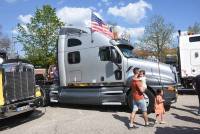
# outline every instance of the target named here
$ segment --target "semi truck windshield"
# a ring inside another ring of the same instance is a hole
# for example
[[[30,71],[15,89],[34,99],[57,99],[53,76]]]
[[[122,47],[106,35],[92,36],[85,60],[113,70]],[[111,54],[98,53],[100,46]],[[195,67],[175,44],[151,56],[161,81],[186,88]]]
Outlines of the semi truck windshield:
[[[118,45],[118,47],[121,51],[125,57],[130,58],[134,58],[135,57],[133,51],[132,52],[133,48],[134,47],[127,45]]]

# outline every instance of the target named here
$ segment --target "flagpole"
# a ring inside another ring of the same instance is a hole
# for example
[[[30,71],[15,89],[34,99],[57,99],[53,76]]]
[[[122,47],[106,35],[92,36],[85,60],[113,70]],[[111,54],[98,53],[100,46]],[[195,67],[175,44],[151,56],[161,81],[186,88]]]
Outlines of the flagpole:
[[[93,10],[91,8],[91,28],[90,26],[91,34],[91,43],[93,43],[94,42],[93,37],[92,24],[92,20]]]

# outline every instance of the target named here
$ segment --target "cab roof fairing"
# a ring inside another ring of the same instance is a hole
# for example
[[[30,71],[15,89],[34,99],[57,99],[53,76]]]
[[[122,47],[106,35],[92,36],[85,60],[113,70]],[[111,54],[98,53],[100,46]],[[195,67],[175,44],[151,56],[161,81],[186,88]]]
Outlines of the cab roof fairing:
[[[68,35],[72,34],[72,35],[76,34],[80,34],[84,33],[89,34],[91,32],[91,28],[87,27],[81,27],[67,26],[69,27],[64,27],[60,29],[59,34],[60,35]]]
[[[92,40],[98,44],[100,42],[98,41],[102,42],[101,40],[107,40],[106,43],[107,41],[112,45],[125,45],[130,46],[134,49],[133,45],[128,41],[126,40],[121,39],[117,39],[115,40],[110,38],[102,33],[98,32],[92,32],[90,27],[82,27],[72,26],[69,26],[61,28],[59,34],[61,38],[65,38],[65,35],[70,36],[75,36],[73,35],[77,36],[76,35],[80,36],[84,34],[89,34],[91,36],[91,40]]]
[[[117,45],[115,46],[121,45],[125,45],[133,48],[134,49],[133,45],[128,41],[126,40],[110,40],[110,43],[113,45]]]

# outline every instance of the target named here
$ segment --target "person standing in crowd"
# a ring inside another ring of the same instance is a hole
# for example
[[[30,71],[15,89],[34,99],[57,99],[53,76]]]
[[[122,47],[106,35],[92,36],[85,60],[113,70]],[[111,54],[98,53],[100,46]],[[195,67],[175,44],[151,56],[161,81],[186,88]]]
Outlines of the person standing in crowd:
[[[53,81],[54,78],[53,69],[55,66],[56,65],[50,65],[48,71],[48,79],[49,81]]]
[[[198,96],[199,104],[198,113],[200,116],[200,75],[197,75],[195,78],[195,82],[196,84],[195,89]]]
[[[161,124],[165,124],[166,122],[164,120],[164,115],[165,111],[164,106],[163,91],[164,90],[158,89],[156,93],[155,102],[155,109],[156,119],[155,124],[159,122]]]
[[[139,68],[134,68],[133,71],[134,74],[131,85],[132,91],[132,97],[133,101],[132,103],[133,107],[132,112],[130,116],[130,120],[129,127],[132,128],[136,128],[133,123],[134,123],[136,113],[138,110],[140,108],[143,114],[144,119],[145,123],[145,126],[149,126],[149,124],[147,114],[147,108],[145,100],[143,95],[144,87],[143,88],[142,83],[140,79],[138,78],[139,74]]]
[[[54,77],[53,82],[54,84],[58,84],[59,77],[58,72],[57,66],[54,66],[53,69],[53,79]]]

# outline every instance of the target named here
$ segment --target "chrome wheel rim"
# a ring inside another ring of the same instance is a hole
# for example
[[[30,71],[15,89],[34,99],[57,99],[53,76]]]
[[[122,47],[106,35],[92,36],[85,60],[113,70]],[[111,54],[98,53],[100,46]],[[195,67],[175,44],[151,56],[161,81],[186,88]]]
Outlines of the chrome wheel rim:
[[[144,92],[144,97],[146,104],[147,108],[149,105],[149,98]]]

